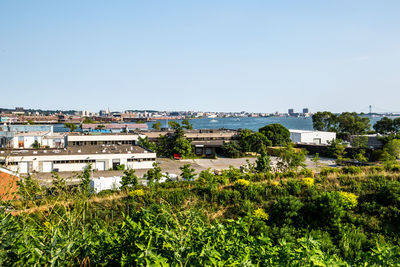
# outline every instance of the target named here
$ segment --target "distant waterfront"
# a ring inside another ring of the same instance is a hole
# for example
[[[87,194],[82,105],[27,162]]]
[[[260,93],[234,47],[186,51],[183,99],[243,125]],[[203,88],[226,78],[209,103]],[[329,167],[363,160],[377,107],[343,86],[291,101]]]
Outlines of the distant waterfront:
[[[217,129],[221,128],[232,129],[240,129],[238,128],[246,129],[250,129],[256,131],[260,128],[266,125],[274,123],[279,123],[288,128],[288,129],[313,130],[312,119],[311,117],[307,118],[302,117],[298,118],[294,117],[261,117],[257,118],[247,117],[242,118],[215,118],[213,119],[209,118],[191,119],[189,123],[193,124],[194,129]],[[68,131],[68,129],[65,129],[62,124],[53,125],[56,132],[61,132]],[[381,117],[371,117],[371,128],[375,122],[381,119]],[[167,123],[167,120],[160,120],[161,124],[161,127],[166,127]],[[149,130],[155,122],[148,122]],[[181,120],[176,120],[177,122],[181,122]]]
[[[190,123],[193,124],[194,129],[219,129],[217,128],[235,129],[235,130],[240,128],[245,129],[249,129],[255,131],[264,126],[269,124],[276,123],[282,124],[284,126],[289,129],[308,130],[313,130],[313,125],[311,116],[307,118],[303,117],[260,117],[256,118],[248,117],[242,118],[213,118],[215,119],[208,118],[194,119],[190,120]],[[381,117],[371,117],[371,128],[375,122],[381,119]],[[162,127],[165,127],[167,121],[163,120],[161,122]],[[154,122],[148,122],[149,127],[150,129]],[[181,122],[181,119],[176,121]]]

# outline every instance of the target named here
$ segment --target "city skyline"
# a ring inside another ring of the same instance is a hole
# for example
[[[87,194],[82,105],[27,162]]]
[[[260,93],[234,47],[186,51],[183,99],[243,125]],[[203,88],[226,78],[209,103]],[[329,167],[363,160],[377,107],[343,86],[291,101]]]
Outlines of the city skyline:
[[[143,109],[216,111],[285,112],[290,106],[299,111],[306,106],[313,111],[345,111],[368,112],[368,105],[373,104],[379,112],[399,111],[397,101],[400,97],[400,77],[396,74],[400,64],[400,11],[400,2],[386,0],[385,5],[372,1],[340,1],[330,2],[304,1],[296,3],[288,1],[262,1],[239,2],[231,1],[191,3],[180,1],[146,3],[123,1],[118,4],[94,1],[76,2],[16,1],[0,3],[0,88],[4,107],[26,106],[44,109],[98,110],[108,107],[112,110]]]

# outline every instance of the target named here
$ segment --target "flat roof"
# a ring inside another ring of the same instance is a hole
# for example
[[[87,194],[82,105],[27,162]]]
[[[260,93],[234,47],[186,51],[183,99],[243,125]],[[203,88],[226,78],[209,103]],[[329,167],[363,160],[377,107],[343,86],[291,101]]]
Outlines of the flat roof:
[[[90,146],[74,147],[70,147],[63,149],[27,149],[23,150],[19,149],[5,150],[0,150],[0,157],[5,156],[10,157],[33,156],[69,155],[73,155],[104,154],[135,154],[150,153],[154,153],[139,146],[133,145],[104,145],[100,146]]]
[[[328,133],[337,134],[334,132],[321,131],[305,130],[289,129],[289,132],[292,133]]]

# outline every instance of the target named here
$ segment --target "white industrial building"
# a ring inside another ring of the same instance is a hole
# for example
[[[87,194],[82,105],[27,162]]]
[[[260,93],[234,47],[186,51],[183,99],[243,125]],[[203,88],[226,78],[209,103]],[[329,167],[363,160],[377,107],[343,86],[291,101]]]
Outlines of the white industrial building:
[[[53,126],[45,125],[9,125],[11,126],[5,125],[1,127],[0,136],[0,146],[13,149],[27,149],[32,148],[36,145],[42,148],[63,148],[65,144],[65,139],[66,133],[55,133],[53,130]]]
[[[17,149],[17,148],[21,149],[25,148],[33,148],[36,141],[40,148],[64,148],[65,143],[65,133],[40,132],[29,132],[27,133],[15,133],[12,138],[8,142],[8,147],[11,148]]]
[[[70,147],[62,149],[32,150],[6,150],[0,151],[0,161],[13,171],[23,174],[38,172],[50,172],[55,171],[59,172],[74,171],[82,171],[88,164],[92,164],[92,168],[101,171],[112,169],[124,164],[125,168],[140,169],[147,169],[151,168],[156,159],[156,154],[141,147],[133,145],[118,145],[120,144],[106,145],[99,145],[76,147]]]
[[[290,134],[290,138],[292,142],[297,143],[314,144],[321,145],[319,144],[326,145],[331,141],[336,139],[336,133],[334,132],[315,131],[303,130],[291,130],[293,129],[289,130]]]
[[[144,135],[132,134],[71,134],[66,135],[65,142],[67,147],[89,146],[108,145],[137,145],[140,137],[145,137]]]
[[[104,190],[115,190],[120,189],[121,185],[122,187],[121,181],[122,183],[122,177],[120,176],[115,176],[111,177],[103,177],[95,178],[91,179],[90,184],[90,186],[96,194]]]

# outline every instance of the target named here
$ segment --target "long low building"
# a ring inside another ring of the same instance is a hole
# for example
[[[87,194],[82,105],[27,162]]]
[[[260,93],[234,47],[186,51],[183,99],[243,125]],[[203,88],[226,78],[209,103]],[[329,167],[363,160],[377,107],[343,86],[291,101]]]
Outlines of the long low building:
[[[137,145],[138,143],[139,137],[144,137],[144,135],[132,134],[87,134],[71,133],[66,136],[65,142],[67,147],[84,146],[108,145]]]
[[[289,131],[290,133],[290,137],[291,141],[295,143],[316,144],[322,144],[326,145],[331,141],[336,139],[336,133],[334,132],[315,131],[305,130],[296,130],[290,129]]]
[[[125,168],[140,169],[150,169],[156,159],[156,153],[135,145],[117,145],[86,146],[78,147],[69,147],[64,149],[34,150],[4,150],[0,151],[0,161],[11,170],[22,174],[26,174],[36,172],[42,172],[46,173],[54,171],[58,172],[73,171],[82,171],[88,164],[92,164],[93,169],[100,171],[114,169],[123,164]]]

